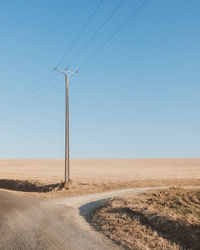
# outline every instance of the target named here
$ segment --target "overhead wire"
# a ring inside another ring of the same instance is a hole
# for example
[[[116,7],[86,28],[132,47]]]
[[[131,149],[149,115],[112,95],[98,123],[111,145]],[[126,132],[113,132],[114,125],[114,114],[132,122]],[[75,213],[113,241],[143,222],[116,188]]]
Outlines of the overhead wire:
[[[20,103],[20,105],[16,106],[11,110],[10,110],[5,114],[7,115],[17,111],[24,107],[28,105],[39,98],[40,97],[47,93],[48,92],[53,88],[57,86],[58,86],[57,81],[56,83],[57,84],[49,85],[47,89],[46,89],[38,95],[34,96],[34,98],[27,100],[23,103]],[[58,75],[57,75],[55,76],[50,80],[56,79],[54,78],[58,78]],[[4,120],[1,118],[4,118],[0,116],[0,121]]]
[[[21,100],[23,101],[24,97],[25,99],[29,96],[30,96],[36,92],[43,87],[43,84],[41,84],[49,75],[53,70],[50,70],[36,82],[35,81],[34,86],[27,89],[15,98],[10,101],[2,106],[0,108],[0,113],[1,113],[11,108],[14,106]],[[100,0],[98,4],[92,13],[89,17],[85,24],[84,24],[82,28],[74,39],[69,47],[62,57],[60,59],[57,64],[58,65],[60,64],[73,47],[76,42],[77,42],[81,35],[84,31],[88,25],[99,9],[103,3],[104,0]],[[46,85],[45,83],[44,85]]]
[[[58,77],[58,75],[53,75],[49,80],[45,81],[45,83],[40,86],[36,89],[30,92],[26,95],[24,96],[23,100],[19,100],[17,101],[11,106],[5,110],[4,109],[1,113],[0,111],[0,116],[4,114],[5,112],[8,113],[12,112],[17,110],[21,103],[23,103],[25,100],[25,103],[28,103],[29,99],[31,96],[35,96],[36,93],[46,86],[48,86],[50,81],[51,81]]]
[[[21,101],[28,101],[29,97],[33,96],[44,87],[50,83],[48,82],[52,80],[56,77],[55,76],[50,79],[51,80],[46,81],[43,83],[44,79],[48,77],[49,75],[53,70],[49,70],[44,76],[35,83],[33,89],[32,87],[28,89],[25,93],[26,94],[22,94],[10,102],[0,108],[0,114],[5,113],[3,112],[11,110],[16,110],[19,105]],[[79,69],[81,69],[101,51],[110,40],[112,40],[115,35],[137,14],[147,3],[150,0],[146,0],[115,30],[108,39],[106,39],[102,45],[82,64],[81,65]],[[94,39],[104,26],[110,19],[120,7],[124,1],[125,0],[121,0],[118,4],[102,24],[88,41],[83,47],[72,61],[70,64],[72,64],[88,46],[91,42]],[[73,46],[75,42],[76,43],[80,36],[83,32],[100,7],[102,5],[103,1],[104,0],[101,0],[92,14],[81,30],[73,41],[70,50]]]
[[[89,45],[95,38],[98,34],[103,28],[106,24],[117,11],[120,7],[124,1],[125,0],[121,0],[117,5],[112,11],[109,15],[96,31],[85,44],[79,51],[75,57],[74,57],[68,65],[68,67],[69,67],[76,61]]]
[[[133,11],[133,12],[119,27],[110,35],[108,39],[105,40],[101,46],[97,49],[96,50],[83,64],[79,67],[79,71],[80,70],[88,63],[105,47],[107,43],[109,43],[118,32],[133,18],[143,9],[149,0],[145,0],[141,5],[139,5],[137,9]]]
[[[100,0],[97,6],[92,13],[86,22],[83,26],[79,33],[77,35],[71,43],[69,47],[67,49],[63,55],[59,60],[56,65],[57,65],[57,66],[61,64],[61,63],[73,47],[77,41],[80,37],[82,33],[83,33],[90,22],[97,12],[101,6],[104,0]]]
[[[36,86],[40,86],[41,82],[43,82],[49,75],[53,70],[49,70],[48,72],[43,75],[40,79],[33,84],[35,86],[32,86],[28,88],[23,92],[8,102],[1,106],[0,107],[0,112],[7,108],[8,108],[14,104],[15,102],[24,97],[24,94],[25,96],[27,92],[28,94],[34,87],[34,89],[38,87]]]

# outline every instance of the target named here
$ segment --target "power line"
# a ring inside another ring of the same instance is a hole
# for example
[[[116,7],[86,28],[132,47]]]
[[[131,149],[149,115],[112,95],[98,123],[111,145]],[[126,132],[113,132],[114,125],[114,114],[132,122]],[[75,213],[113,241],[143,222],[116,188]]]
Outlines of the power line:
[[[4,110],[0,113],[1,115],[5,113],[5,112],[9,113],[14,111],[18,108],[21,103],[22,102],[27,101],[24,103],[28,103],[30,97],[35,95],[35,93],[36,93],[45,86],[50,84],[48,83],[56,78],[56,75],[55,75],[53,76],[47,81],[43,84],[41,85],[37,88],[28,93],[26,93],[28,94],[22,97],[24,98],[15,101],[12,105],[12,106],[9,107],[5,110]]]
[[[27,91],[19,96],[0,108],[1,113],[4,113],[10,110],[10,108],[12,112],[12,109],[16,110],[15,106],[17,108],[21,101],[27,100],[37,92],[49,83],[49,81],[53,80],[55,77],[53,77],[49,80],[44,83],[41,84],[44,80],[53,70],[50,70],[40,79],[34,84],[34,88],[30,87],[32,88],[27,89]],[[91,60],[95,57],[97,53],[99,53],[112,38],[130,21],[143,7],[147,4],[148,0],[146,0],[119,26],[103,44],[80,66],[80,70],[81,69]],[[104,22],[95,33],[89,40],[76,57],[78,57],[82,52],[96,36],[100,31],[103,27],[120,7],[124,0],[121,0],[114,10],[111,13]],[[86,23],[78,35],[74,40],[76,43],[76,41],[84,30],[89,22],[95,14],[100,7],[103,1],[104,0],[101,0],[95,10]]]
[[[103,28],[105,25],[110,19],[117,11],[120,7],[124,1],[125,0],[121,0],[118,4],[113,10],[103,23],[91,37],[88,41],[81,49],[77,54],[71,61],[68,66],[69,67],[73,64],[82,53],[95,38],[98,34]]]
[[[79,68],[79,70],[83,68],[89,61],[93,59],[96,55],[97,54],[104,48],[106,44],[110,42],[110,40],[112,40],[115,35],[127,24],[130,20],[136,16],[138,12],[142,10],[143,6],[144,8],[145,6],[149,0],[147,0],[143,2],[129,17],[115,30],[107,40],[105,40],[103,44],[88,58]]]
[[[10,109],[7,113],[7,115],[11,113],[15,112],[21,109],[37,99],[41,96],[47,93],[48,91],[57,86],[57,82],[56,84],[54,84],[50,86],[44,91],[39,95],[38,95],[31,99],[26,101],[26,102],[21,104],[20,106],[15,106],[11,111]],[[56,78],[55,75],[50,81]],[[1,116],[0,120],[3,120]]]
[[[23,99],[23,97],[27,95],[28,93],[34,91],[32,90],[37,89],[37,86],[41,86],[41,81],[42,83],[53,70],[49,70],[47,73],[42,76],[39,80],[34,83],[34,87],[30,87],[25,90],[25,92],[23,92],[18,96],[14,98],[10,101],[7,103],[6,103],[0,107],[0,112],[1,112],[6,109],[7,109],[18,101],[18,100]]]
[[[59,60],[57,64],[58,65],[60,65],[63,60],[69,52],[73,47],[74,45],[77,41],[88,25],[94,16],[101,6],[104,0],[101,0],[98,4],[97,6],[86,22],[83,26],[79,33],[77,35],[72,42],[68,48],[65,52],[64,54]]]
[[[13,99],[11,101],[0,107],[0,112],[6,109],[8,109],[14,105],[19,101],[17,100],[23,99],[24,95],[26,97],[28,93],[28,96],[30,91],[31,93],[32,94],[36,90],[37,92],[37,88],[35,88],[35,86],[41,83],[53,70],[49,70],[43,77],[36,82],[34,84],[34,88],[32,91],[32,87],[27,89],[26,91],[20,94],[20,95]],[[80,31],[74,39],[68,49],[60,59],[57,65],[61,63],[67,54],[72,48],[88,25],[94,16],[101,6],[104,0],[100,0],[97,6],[90,16],[87,21],[84,25]],[[38,87],[40,88],[39,89],[43,86],[42,85]]]
[[[9,114],[10,113],[12,113],[17,111],[21,109],[34,101],[47,93],[52,89],[58,86],[57,81],[56,83],[50,86],[44,91],[35,97],[28,101],[27,101],[21,105],[17,107],[14,108],[16,109],[10,110]],[[4,119],[0,118],[0,122],[1,121]],[[56,78],[55,76],[54,78]]]
[[[32,87],[28,89],[24,92],[9,102],[4,105],[0,107],[0,112],[1,114],[3,110],[3,113],[11,108],[16,105],[21,101],[23,101],[24,97],[26,100],[27,98],[28,97],[32,95],[36,92],[43,87],[43,84],[39,84],[49,75],[49,73],[53,71],[54,70],[50,70],[40,79],[35,83],[33,89]],[[59,61],[58,64],[62,63],[61,62],[69,51],[70,51],[88,25],[94,16],[101,6],[103,2],[103,0],[100,0],[97,6],[89,18],[80,31],[72,42],[70,46]],[[39,85],[38,89],[36,86],[38,86]],[[46,85],[45,83],[44,85]]]

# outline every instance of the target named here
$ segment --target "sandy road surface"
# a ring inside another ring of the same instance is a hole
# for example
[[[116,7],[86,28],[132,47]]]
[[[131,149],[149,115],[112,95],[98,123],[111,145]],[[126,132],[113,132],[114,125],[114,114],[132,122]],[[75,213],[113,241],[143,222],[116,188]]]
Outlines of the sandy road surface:
[[[48,200],[36,199],[0,190],[0,249],[3,250],[10,249],[8,250],[20,249],[24,250],[39,249],[77,249],[75,250],[84,249],[120,249],[120,247],[116,246],[113,242],[93,230],[85,220],[84,216],[100,203],[104,199],[130,192],[140,193],[149,189],[147,188],[138,188],[136,189],[127,189],[118,191],[108,192],[97,194],[93,194],[76,197]]]

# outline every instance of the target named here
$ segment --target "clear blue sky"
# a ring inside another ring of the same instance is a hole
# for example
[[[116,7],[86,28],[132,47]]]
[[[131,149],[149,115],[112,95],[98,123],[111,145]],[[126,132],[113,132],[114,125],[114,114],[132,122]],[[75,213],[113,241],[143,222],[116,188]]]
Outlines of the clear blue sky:
[[[180,157],[200,157],[200,31],[200,0],[150,0],[143,9],[90,61],[81,69],[79,74],[70,78],[70,134],[71,158],[135,158]],[[44,80],[39,81],[46,73],[54,67],[74,39],[98,4],[101,0],[44,0],[40,1],[10,0],[1,0],[0,13],[0,158],[64,158],[64,77],[52,71]],[[118,10],[106,24],[96,37],[72,66],[72,70],[77,70],[112,33],[143,1],[139,0],[125,0]],[[102,4],[85,30],[59,66],[67,66],[121,0],[104,0]],[[25,99],[26,92],[38,87],[43,86]]]

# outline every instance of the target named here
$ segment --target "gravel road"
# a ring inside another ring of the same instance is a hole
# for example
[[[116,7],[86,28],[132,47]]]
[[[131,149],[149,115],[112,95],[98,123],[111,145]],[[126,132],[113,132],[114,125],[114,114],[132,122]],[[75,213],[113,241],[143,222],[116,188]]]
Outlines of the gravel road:
[[[86,221],[84,216],[101,203],[104,199],[111,198],[115,196],[119,196],[129,192],[141,193],[150,189],[151,188],[136,188],[134,189],[126,189],[117,191],[66,198],[50,200],[43,200],[20,195],[6,191],[0,190],[0,250],[19,250],[45,249],[59,250],[64,249],[70,250],[91,249],[95,250],[110,249],[123,249],[96,231],[95,232]]]

